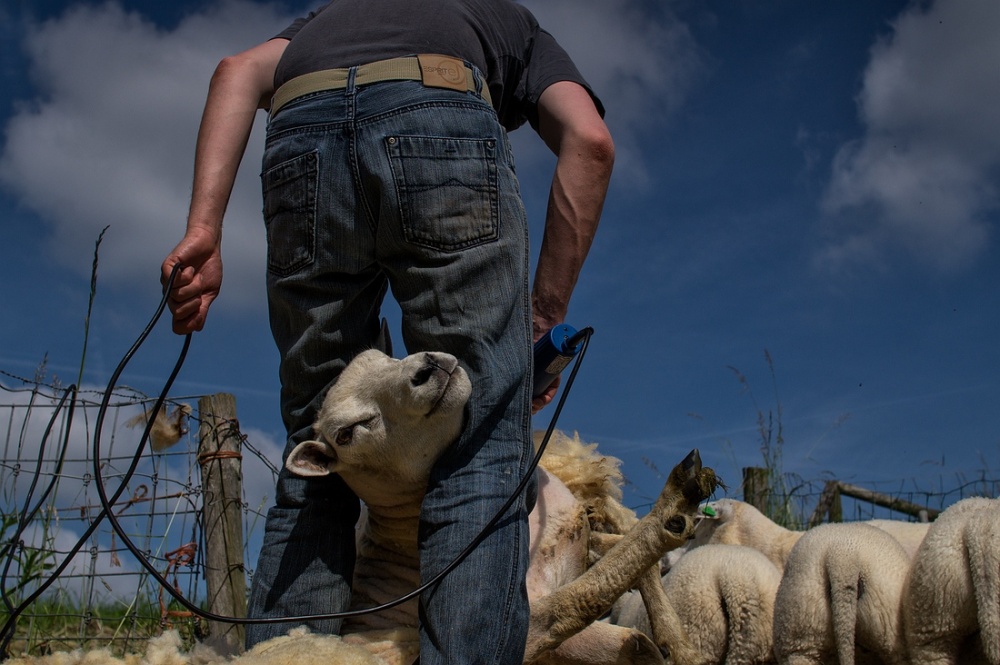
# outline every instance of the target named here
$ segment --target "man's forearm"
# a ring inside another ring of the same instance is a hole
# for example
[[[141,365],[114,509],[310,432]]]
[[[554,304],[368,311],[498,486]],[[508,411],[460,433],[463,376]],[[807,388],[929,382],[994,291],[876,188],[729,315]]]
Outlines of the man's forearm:
[[[221,235],[222,221],[261,100],[271,91],[274,66],[286,43],[282,40],[274,40],[282,43],[268,42],[246,52],[222,60],[213,75],[197,139],[192,197],[188,218],[188,228],[198,227]]]
[[[537,336],[565,319],[569,301],[589,251],[600,220],[611,170],[611,160],[606,156],[577,154],[560,158],[550,192],[544,234],[536,271],[532,301]]]
[[[539,134],[557,157],[547,211],[544,233],[535,275],[532,297],[533,334],[536,340],[552,327],[564,321],[571,296],[590,248],[600,219],[614,161],[614,146],[609,132],[586,89],[576,83],[564,81],[555,83],[544,90],[539,100]]]
[[[578,110],[591,103],[581,87],[571,87],[556,91],[557,95],[544,99],[546,128],[542,136],[558,156],[548,203],[544,235],[537,266],[532,297],[535,339],[552,327],[564,321],[571,296],[592,243],[602,212],[614,160],[614,145],[603,122],[592,107],[583,114]]]

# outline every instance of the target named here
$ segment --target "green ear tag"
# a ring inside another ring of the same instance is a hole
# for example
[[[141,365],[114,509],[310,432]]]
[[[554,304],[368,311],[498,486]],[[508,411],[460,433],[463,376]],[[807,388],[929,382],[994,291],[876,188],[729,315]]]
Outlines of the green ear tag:
[[[718,516],[716,512],[711,506],[706,504],[706,505],[702,507],[701,511],[705,516],[713,517]]]

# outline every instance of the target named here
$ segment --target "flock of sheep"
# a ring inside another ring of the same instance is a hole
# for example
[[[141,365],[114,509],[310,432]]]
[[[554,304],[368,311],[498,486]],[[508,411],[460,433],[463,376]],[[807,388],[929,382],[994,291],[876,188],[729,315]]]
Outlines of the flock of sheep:
[[[550,443],[539,469],[538,495],[529,523],[531,538],[528,584],[531,617],[524,661],[533,665],[866,665],[1000,665],[1000,499],[968,498],[949,507],[930,525],[885,520],[830,524],[799,532],[782,528],[748,504],[727,498],[710,503],[696,523],[699,506],[720,483],[695,450],[674,468],[653,509],[641,519],[620,504],[622,478],[615,459],[598,454],[595,447],[559,433]],[[316,440],[302,442],[286,459],[286,469],[303,476],[339,474],[367,506],[360,526],[352,609],[374,606],[412,591],[419,580],[418,513],[433,461],[459,434],[471,385],[455,357],[423,352],[397,361],[375,350],[358,355],[328,392],[316,425]],[[377,613],[346,622],[342,636],[320,635],[297,629],[235,657],[202,644],[185,653],[175,632],[151,640],[144,653],[117,658],[106,649],[13,658],[11,665],[320,665],[356,663],[411,665],[418,655],[417,608],[411,601],[393,614]],[[609,618],[597,620],[612,606]]]
[[[662,584],[690,643],[671,655],[674,665],[744,665],[772,663],[795,665],[875,663],[889,665],[1000,665],[1000,499],[968,498],[951,505],[931,525],[888,520],[827,524],[802,532],[783,529],[747,503],[729,499],[715,500],[687,546],[665,557]],[[632,592],[621,599],[610,616],[612,622],[649,631],[649,619],[638,593]]]

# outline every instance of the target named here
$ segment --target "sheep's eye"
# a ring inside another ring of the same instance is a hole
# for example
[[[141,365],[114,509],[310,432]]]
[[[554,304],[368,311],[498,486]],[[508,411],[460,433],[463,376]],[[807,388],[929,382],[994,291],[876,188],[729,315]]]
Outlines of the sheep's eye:
[[[336,431],[332,444],[336,446],[347,446],[353,444],[355,436],[359,434],[363,435],[365,430],[371,430],[378,422],[380,418],[378,414],[343,427]]]
[[[353,438],[354,426],[352,426],[339,429],[335,436],[334,444],[340,446],[345,446],[351,444]]]

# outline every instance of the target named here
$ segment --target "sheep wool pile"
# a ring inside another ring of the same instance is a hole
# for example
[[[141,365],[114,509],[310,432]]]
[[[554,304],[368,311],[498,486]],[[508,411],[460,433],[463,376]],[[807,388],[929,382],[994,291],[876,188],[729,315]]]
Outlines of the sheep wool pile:
[[[575,432],[572,437],[559,430],[554,429],[539,465],[560,480],[584,507],[587,513],[591,529],[601,532],[615,533],[618,525],[634,523],[636,519],[635,513],[622,505],[624,477],[620,469],[621,461],[614,457],[598,454],[596,443],[585,444]],[[536,451],[541,442],[544,432],[536,431],[534,435]]]
[[[78,650],[33,657],[14,657],[7,661],[9,665],[332,665],[389,665],[394,661],[378,658],[378,649],[349,643],[336,636],[312,634],[305,628],[294,628],[286,635],[271,639],[238,656],[227,656],[207,645],[200,643],[189,651],[182,650],[182,640],[175,629],[148,640],[143,652],[115,656],[106,648],[86,651]],[[387,640],[392,640],[394,636],[386,635]]]

